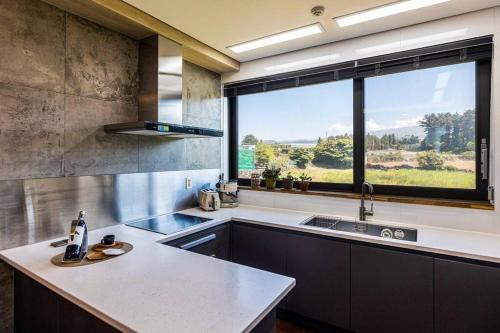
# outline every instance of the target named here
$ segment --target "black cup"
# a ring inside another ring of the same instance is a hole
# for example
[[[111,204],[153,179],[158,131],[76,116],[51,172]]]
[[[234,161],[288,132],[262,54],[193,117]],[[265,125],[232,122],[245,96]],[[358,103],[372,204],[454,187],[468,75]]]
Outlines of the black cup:
[[[115,235],[107,235],[102,238],[101,243],[103,245],[109,245],[107,246],[114,244],[115,240]]]

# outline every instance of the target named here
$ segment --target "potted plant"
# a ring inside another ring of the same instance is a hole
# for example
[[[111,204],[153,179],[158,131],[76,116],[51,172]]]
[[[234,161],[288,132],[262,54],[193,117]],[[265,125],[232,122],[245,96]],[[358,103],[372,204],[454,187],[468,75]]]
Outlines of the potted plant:
[[[299,187],[301,191],[308,191],[310,184],[310,183],[312,180],[312,178],[306,173],[302,173],[299,177]]]
[[[282,179],[283,184],[283,188],[286,190],[292,190],[294,186],[294,181],[297,179],[290,173],[292,172],[288,172],[286,176]]]
[[[266,186],[266,188],[271,190],[276,188],[276,182],[279,177],[281,173],[281,168],[269,167],[268,167],[263,171],[262,176],[265,180]]]

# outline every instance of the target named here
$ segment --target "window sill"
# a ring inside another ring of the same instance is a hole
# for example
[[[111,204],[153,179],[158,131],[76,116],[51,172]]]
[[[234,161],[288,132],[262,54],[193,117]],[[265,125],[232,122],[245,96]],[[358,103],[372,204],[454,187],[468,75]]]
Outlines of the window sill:
[[[374,194],[374,200],[377,201],[424,205],[463,208],[487,210],[494,210],[494,205],[488,202],[482,201],[454,200],[450,199],[434,198],[431,199],[427,198],[423,198],[400,196],[380,195]],[[281,189],[269,190],[264,188],[254,189],[248,186],[240,186],[239,188],[243,190],[255,191],[301,195],[305,195],[329,197],[360,200],[361,196],[359,193],[340,192],[310,191],[305,192],[298,190],[287,190]]]

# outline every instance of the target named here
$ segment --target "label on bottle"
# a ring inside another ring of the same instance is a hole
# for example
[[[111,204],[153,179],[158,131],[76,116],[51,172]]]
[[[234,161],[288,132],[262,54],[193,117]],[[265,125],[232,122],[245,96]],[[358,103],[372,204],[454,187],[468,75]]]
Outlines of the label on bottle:
[[[85,230],[84,226],[78,226],[75,228],[75,232],[74,235],[71,235],[68,241],[68,245],[76,245],[80,246],[82,244],[84,231]]]

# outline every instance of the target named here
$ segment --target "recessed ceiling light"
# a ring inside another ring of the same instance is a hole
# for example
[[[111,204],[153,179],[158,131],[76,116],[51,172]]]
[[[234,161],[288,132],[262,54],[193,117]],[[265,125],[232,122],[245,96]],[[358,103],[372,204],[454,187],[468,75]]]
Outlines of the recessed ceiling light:
[[[284,42],[287,41],[304,37],[320,33],[324,31],[320,23],[315,24],[311,25],[287,31],[265,37],[242,43],[227,47],[233,52],[238,53],[244,52],[255,49]]]
[[[405,12],[450,1],[451,0],[407,0],[405,1],[401,1],[391,4],[374,8],[341,17],[335,19],[337,23],[340,27],[344,27],[385,17]]]

